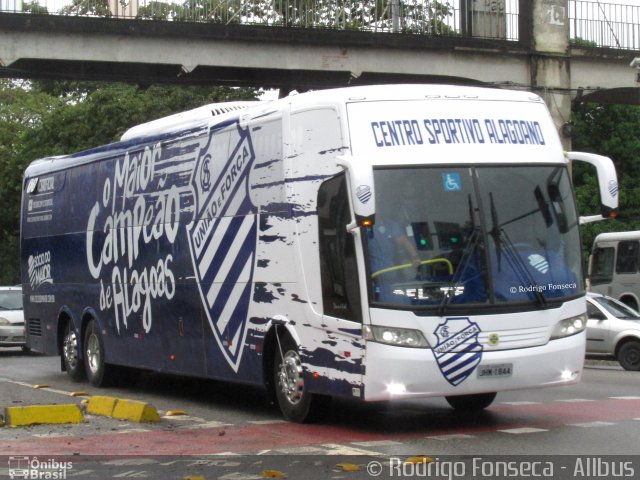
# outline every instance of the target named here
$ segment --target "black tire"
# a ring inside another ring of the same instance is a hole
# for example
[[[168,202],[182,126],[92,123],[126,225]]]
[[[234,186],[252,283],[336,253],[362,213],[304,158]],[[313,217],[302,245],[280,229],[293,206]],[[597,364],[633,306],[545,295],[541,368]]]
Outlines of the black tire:
[[[114,379],[114,367],[105,363],[105,352],[102,338],[97,324],[93,319],[87,325],[84,337],[84,361],[86,374],[88,379],[91,384],[97,387],[105,387],[111,385]]]
[[[274,358],[273,369],[273,382],[277,402],[285,419],[296,423],[306,423],[319,420],[327,413],[331,397],[310,393],[305,389],[304,380],[304,373],[297,347],[291,338],[287,335],[281,335],[280,340],[280,348],[276,346],[277,350]]]
[[[640,342],[636,341],[628,341],[621,346],[617,354],[617,358],[620,364],[625,370],[634,371],[640,371]]]
[[[70,378],[75,382],[85,381],[86,377],[84,362],[80,355],[81,349],[81,344],[79,339],[79,335],[75,328],[74,322],[70,318],[66,323],[63,339],[62,350],[62,359],[65,370]]]
[[[490,392],[490,393],[450,396],[445,397],[450,406],[459,411],[474,412],[482,410],[488,407],[494,400],[496,396],[496,392]]]

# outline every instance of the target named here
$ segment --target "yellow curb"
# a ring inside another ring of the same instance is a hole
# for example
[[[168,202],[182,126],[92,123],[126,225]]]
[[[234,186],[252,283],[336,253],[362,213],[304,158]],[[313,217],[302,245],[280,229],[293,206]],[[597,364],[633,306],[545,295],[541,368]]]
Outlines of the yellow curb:
[[[156,409],[149,404],[144,402],[107,396],[93,396],[89,398],[86,412],[90,414],[106,416],[121,420],[126,420],[138,422],[153,422],[160,421],[160,417]]]
[[[12,427],[43,424],[55,424],[78,423],[84,422],[84,417],[79,407],[74,404],[67,404],[63,405],[41,405],[18,407],[6,407],[6,424]]]
[[[86,413],[91,414],[105,416],[112,416],[115,406],[118,401],[117,397],[103,396],[93,396],[89,398]]]
[[[186,411],[182,410],[170,410],[165,413],[165,416],[176,416],[187,415]]]
[[[133,421],[138,422],[155,422],[160,421],[160,417],[157,411],[154,407],[147,403],[139,401],[124,399],[118,399],[113,411],[112,417],[116,419]]]

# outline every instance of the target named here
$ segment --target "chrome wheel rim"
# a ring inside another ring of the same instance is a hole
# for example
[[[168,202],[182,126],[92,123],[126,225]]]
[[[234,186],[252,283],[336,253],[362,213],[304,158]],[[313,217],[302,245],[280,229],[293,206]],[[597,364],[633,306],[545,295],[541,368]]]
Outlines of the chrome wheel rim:
[[[73,370],[77,368],[78,364],[78,343],[76,334],[74,329],[69,326],[64,340],[63,349],[65,360],[69,368]]]
[[[98,370],[100,365],[100,361],[101,355],[98,337],[95,333],[91,333],[87,339],[86,353],[87,361],[90,370],[94,375]]]
[[[288,351],[284,356],[278,373],[279,385],[280,390],[289,403],[293,405],[297,404],[302,400],[304,388],[302,363],[296,351]]]

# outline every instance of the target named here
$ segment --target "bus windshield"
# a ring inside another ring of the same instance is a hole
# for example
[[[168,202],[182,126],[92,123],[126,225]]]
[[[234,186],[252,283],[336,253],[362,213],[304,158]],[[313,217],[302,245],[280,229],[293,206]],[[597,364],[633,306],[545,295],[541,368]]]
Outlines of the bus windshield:
[[[374,171],[376,198],[375,224],[367,229],[364,241],[368,259],[371,301],[374,306],[432,308],[444,309],[462,305],[480,305],[545,304],[584,293],[577,215],[568,174],[564,166],[552,165],[502,166],[450,166],[407,168],[379,168]]]

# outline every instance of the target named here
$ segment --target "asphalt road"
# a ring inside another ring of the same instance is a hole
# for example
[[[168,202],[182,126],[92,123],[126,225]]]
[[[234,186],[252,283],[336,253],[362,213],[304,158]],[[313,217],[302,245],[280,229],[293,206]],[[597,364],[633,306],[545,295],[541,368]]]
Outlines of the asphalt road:
[[[289,478],[373,478],[379,461],[381,477],[487,478],[539,477],[558,478],[609,478],[618,467],[621,478],[640,474],[640,372],[626,372],[612,362],[588,362],[581,384],[565,387],[500,393],[492,406],[480,414],[462,415],[450,409],[444,400],[437,398],[386,405],[367,405],[337,401],[321,424],[301,425],[284,422],[259,389],[216,382],[143,373],[135,383],[110,389],[97,389],[86,384],[73,383],[59,368],[59,358],[25,354],[16,349],[1,349],[0,354],[0,407],[68,403],[79,404],[90,395],[107,395],[144,401],[156,407],[162,417],[159,423],[133,423],[88,414],[82,424],[0,428],[0,472],[10,473],[9,458],[38,459],[73,462],[65,478],[119,478],[123,477],[158,478],[221,478],[237,480],[283,475]],[[500,472],[494,464],[502,459],[513,463],[511,470]],[[415,456],[431,458],[431,464],[404,463]],[[439,471],[421,472],[415,468],[430,464]],[[185,415],[167,416],[170,411],[183,411]],[[521,468],[539,469],[529,476]],[[59,464],[45,465],[61,472]]]

